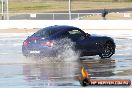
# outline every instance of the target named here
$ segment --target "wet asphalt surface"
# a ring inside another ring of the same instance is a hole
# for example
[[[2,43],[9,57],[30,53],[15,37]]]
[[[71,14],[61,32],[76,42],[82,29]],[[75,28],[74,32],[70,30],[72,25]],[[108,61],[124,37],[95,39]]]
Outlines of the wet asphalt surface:
[[[109,31],[99,30],[101,31],[94,30],[92,31],[90,30],[86,32],[97,34],[100,35],[106,35],[111,37],[114,38],[116,45],[116,53],[110,58],[105,59],[101,59],[97,56],[82,57],[81,60],[73,61],[72,60],[74,56],[68,56],[71,60],[67,61],[60,61],[56,60],[52,61],[43,59],[31,58],[26,58],[22,55],[21,48],[23,40],[28,36],[32,34],[33,33],[0,33],[0,87],[3,88],[63,88],[61,87],[68,88],[79,88],[81,87],[79,82],[78,79],[80,75],[80,71],[82,66],[84,66],[86,70],[88,70],[90,78],[93,79],[128,79],[132,80],[132,34],[132,30],[121,30],[117,31],[117,30],[113,31]],[[120,86],[115,88],[131,88],[132,86],[126,86],[122,87]],[[96,86],[91,86],[88,88],[94,88],[98,86]],[[104,85],[103,87],[98,87],[101,88],[106,88]],[[112,88],[113,88],[113,86],[111,87],[107,87],[107,88]]]

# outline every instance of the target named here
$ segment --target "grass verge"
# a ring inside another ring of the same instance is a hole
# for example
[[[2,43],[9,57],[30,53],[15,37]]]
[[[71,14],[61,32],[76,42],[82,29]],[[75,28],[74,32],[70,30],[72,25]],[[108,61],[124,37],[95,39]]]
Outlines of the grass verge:
[[[9,2],[9,12],[36,12],[34,13],[41,12],[48,12],[63,11],[68,11],[68,1],[51,1],[35,2],[28,2],[24,1],[22,2]],[[105,9],[116,8],[128,8],[132,7],[132,2],[100,2],[84,1],[72,1],[71,5],[71,9],[74,10],[83,10],[96,9],[100,9],[107,8]]]

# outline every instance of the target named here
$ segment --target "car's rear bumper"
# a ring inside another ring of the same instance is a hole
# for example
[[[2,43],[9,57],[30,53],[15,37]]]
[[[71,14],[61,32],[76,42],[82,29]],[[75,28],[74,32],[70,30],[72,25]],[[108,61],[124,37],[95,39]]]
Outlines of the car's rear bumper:
[[[33,49],[31,49],[26,47],[22,47],[22,52],[24,56],[29,57],[35,56],[40,57],[55,57],[57,55],[57,51],[55,49],[51,48],[45,48],[37,49],[39,48]]]

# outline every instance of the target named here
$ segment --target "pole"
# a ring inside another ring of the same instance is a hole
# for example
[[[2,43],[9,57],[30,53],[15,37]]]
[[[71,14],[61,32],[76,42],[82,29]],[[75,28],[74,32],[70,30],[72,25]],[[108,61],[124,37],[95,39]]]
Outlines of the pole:
[[[71,0],[69,0],[69,20],[71,20]]]
[[[9,0],[6,0],[6,17],[8,21],[9,19]]]

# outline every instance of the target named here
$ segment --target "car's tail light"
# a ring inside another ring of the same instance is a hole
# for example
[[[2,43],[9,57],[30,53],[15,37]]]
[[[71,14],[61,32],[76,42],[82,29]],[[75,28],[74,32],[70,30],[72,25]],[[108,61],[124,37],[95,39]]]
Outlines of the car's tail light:
[[[54,41],[48,41],[43,43],[40,45],[51,47],[54,45]]]
[[[30,38],[30,40],[39,40],[39,38]]]
[[[26,40],[23,42],[24,47],[25,46],[27,46],[29,42]]]

